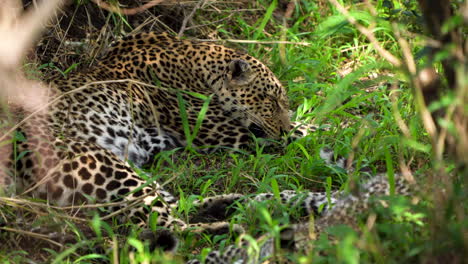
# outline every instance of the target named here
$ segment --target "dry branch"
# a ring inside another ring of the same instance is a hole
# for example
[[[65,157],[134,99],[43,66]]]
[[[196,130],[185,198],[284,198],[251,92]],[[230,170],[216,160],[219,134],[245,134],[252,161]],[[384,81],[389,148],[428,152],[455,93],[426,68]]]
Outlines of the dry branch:
[[[208,1],[206,0],[200,0],[197,4],[192,10],[189,15],[185,17],[182,23],[182,25],[179,31],[178,36],[179,37],[181,37],[186,29],[187,24],[189,20],[193,17],[195,13],[198,9],[202,8],[202,6]]]
[[[8,232],[12,232],[28,236],[34,238],[43,240],[60,248],[64,248],[62,244],[52,240],[46,235],[28,231],[22,230],[6,227],[0,227],[0,230],[3,230]]]
[[[198,41],[209,42],[229,42],[234,43],[253,44],[286,44],[297,45],[308,46],[311,44],[307,42],[303,42],[283,41],[268,41],[248,40],[228,39],[217,40],[215,39],[198,39]]]
[[[123,15],[135,15],[155,6],[167,1],[168,0],[153,0],[141,6],[133,8],[122,8],[117,5],[113,5],[101,0],[92,0],[92,2],[93,2],[101,8],[113,13],[115,13]]]

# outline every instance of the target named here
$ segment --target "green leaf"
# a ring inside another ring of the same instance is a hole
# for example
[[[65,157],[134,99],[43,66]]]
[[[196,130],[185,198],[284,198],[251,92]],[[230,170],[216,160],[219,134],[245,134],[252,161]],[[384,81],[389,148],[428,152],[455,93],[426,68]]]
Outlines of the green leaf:
[[[23,151],[20,153],[19,154],[15,159],[15,162],[23,158],[26,154],[32,152],[28,150],[24,150],[26,151]]]
[[[189,124],[188,119],[188,117],[186,109],[185,102],[180,92],[177,92],[177,98],[179,109],[179,113],[181,117],[182,121],[183,128],[185,137],[186,137],[187,143],[187,148],[191,148],[192,141]]]
[[[96,234],[98,238],[102,238],[101,224],[102,222],[98,214],[95,214],[93,217],[92,221],[91,219],[91,226]]]
[[[387,173],[390,189],[390,194],[393,195],[395,194],[395,184],[394,171],[392,159],[390,153],[391,152],[387,149],[385,149],[385,159],[386,163]]]
[[[328,205],[330,209],[332,205],[331,200],[331,191],[332,183],[332,179],[331,177],[327,177],[326,180],[327,185],[326,186],[326,192],[328,204]],[[323,207],[322,208],[323,210]]]
[[[59,253],[52,262],[52,264],[59,264],[64,263],[64,259],[76,252],[78,248],[82,246],[85,243],[83,242],[79,242],[71,247]]]
[[[66,75],[71,71],[76,68],[77,68],[77,66],[81,63],[75,63],[73,64],[64,71],[63,74]]]
[[[14,139],[12,140],[17,141],[23,142],[27,140],[26,139],[23,133],[19,132],[20,131],[15,131],[14,135]]]
[[[156,211],[154,211],[150,213],[149,222],[149,226],[151,230],[151,231],[155,232],[157,228],[158,218],[158,212]]]
[[[201,193],[202,195],[208,192],[209,188],[212,184],[213,183],[212,179],[207,179],[209,180],[206,180],[203,184],[201,188]]]
[[[446,20],[444,24],[442,26],[441,30],[443,34],[446,34],[460,26],[460,27],[463,26],[464,21],[463,17],[459,14],[455,15]]]
[[[100,254],[96,254],[92,253],[92,254],[85,255],[75,260],[73,263],[79,263],[84,260],[98,259],[102,259],[109,260],[108,257]]]
[[[311,158],[308,152],[302,144],[300,144],[296,141],[294,141],[294,145],[298,146],[301,151],[303,152],[304,156],[306,156],[307,160],[310,160]]]
[[[260,214],[265,222],[269,225],[267,226],[272,226],[273,222],[272,218],[270,214],[266,208],[265,207],[261,207],[259,211],[260,211]]]
[[[432,145],[428,144],[424,144],[415,140],[406,138],[403,138],[402,141],[403,143],[411,148],[416,150],[419,151],[430,154],[432,147]]]
[[[127,239],[129,245],[133,246],[137,251],[137,252],[142,253],[144,252],[144,244],[140,241],[137,239],[130,237],[129,239],[128,237],[128,241]]]
[[[255,40],[257,40],[260,35],[264,33],[263,32],[267,23],[271,20],[273,12],[276,8],[277,4],[277,0],[273,0],[272,2],[266,11],[265,15],[262,20],[260,24],[257,28],[256,32],[253,38]]]
[[[281,199],[280,196],[280,190],[277,182],[275,178],[272,178],[271,181],[271,185],[273,193],[276,198],[276,199],[280,200]]]
[[[199,129],[201,126],[206,115],[207,109],[208,111],[209,104],[214,94],[212,94],[208,98],[204,97],[206,98],[199,113],[198,114],[196,123],[191,136],[193,141],[194,138],[195,140],[195,138],[198,133]]]

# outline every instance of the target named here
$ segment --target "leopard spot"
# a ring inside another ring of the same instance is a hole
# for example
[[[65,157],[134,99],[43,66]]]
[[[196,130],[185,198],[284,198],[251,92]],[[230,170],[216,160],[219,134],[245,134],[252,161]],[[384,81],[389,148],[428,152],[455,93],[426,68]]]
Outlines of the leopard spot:
[[[82,190],[85,194],[90,195],[91,195],[92,191],[93,193],[94,187],[92,184],[88,183],[87,183],[82,186]]]
[[[130,190],[127,188],[121,188],[123,189],[119,189],[118,194],[118,195],[123,196],[127,195],[128,194]]]
[[[69,174],[68,174],[64,176],[63,181],[64,185],[69,188],[74,189],[76,188],[77,184],[76,180]]]
[[[79,163],[77,161],[73,161],[71,165],[73,170],[75,170],[79,167]]]
[[[105,178],[101,175],[103,174],[98,173],[96,175],[95,173],[94,180],[94,181],[96,185],[101,185],[99,186],[103,185],[104,181],[105,183]]]
[[[139,197],[143,195],[144,194],[142,190],[140,190],[136,191],[133,195],[135,197]]]
[[[32,168],[33,167],[33,163],[31,159],[27,159],[25,165],[26,168]]]
[[[105,200],[106,196],[107,196],[107,192],[103,189],[102,188],[98,188],[96,191],[96,194],[97,198],[101,200],[101,201]]]
[[[80,161],[82,164],[86,164],[88,160],[86,156],[82,156],[80,157]]]
[[[98,154],[95,154],[96,159],[100,162],[103,162],[103,157],[100,153],[96,153]]]
[[[87,180],[91,177],[91,173],[85,168],[84,167],[82,168],[78,171],[78,175],[79,175],[83,178],[81,179]]]
[[[110,178],[112,177],[112,174],[113,170],[109,167],[102,165],[100,168],[100,172],[104,173],[105,177]]]
[[[67,173],[71,171],[71,164],[69,163],[65,163],[63,166],[63,172]]]
[[[113,180],[106,185],[106,190],[111,191],[116,189],[120,187],[121,185],[122,184],[118,181]]]
[[[123,179],[127,177],[128,175],[128,173],[123,171],[115,171],[115,179]]]
[[[91,170],[92,170],[96,169],[97,165],[96,166],[96,162],[90,162],[92,163],[88,163],[90,164],[88,165]]]
[[[164,204],[159,200],[156,201],[156,203],[155,201],[153,205],[157,207],[164,207]]]
[[[138,184],[138,182],[137,181],[132,179],[129,179],[125,181],[124,184],[124,185],[129,187],[130,186],[137,186]]]

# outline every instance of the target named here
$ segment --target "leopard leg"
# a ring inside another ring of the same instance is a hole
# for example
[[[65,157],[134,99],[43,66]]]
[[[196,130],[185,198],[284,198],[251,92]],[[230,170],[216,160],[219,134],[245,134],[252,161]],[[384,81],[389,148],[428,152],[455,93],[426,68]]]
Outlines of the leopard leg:
[[[296,139],[304,137],[310,134],[319,130],[319,126],[318,125],[310,124],[305,124],[298,121],[293,121],[295,122],[291,122],[291,130],[292,134],[291,137],[296,138]]]
[[[331,166],[335,166],[344,170],[348,174],[352,174],[356,169],[355,164],[351,162],[346,157],[339,155],[335,155],[334,151],[327,147],[323,147],[325,148],[320,149],[320,156],[323,161],[328,165]],[[369,175],[373,174],[371,168],[367,166],[364,166],[359,168],[359,172],[361,173],[365,173]]]
[[[203,261],[195,259],[189,261],[185,264],[221,264],[244,263],[248,263],[248,257],[247,252],[244,248],[231,245],[229,246],[223,251],[214,250],[209,253]]]
[[[195,203],[198,209],[197,213],[189,219],[192,222],[201,222],[220,221],[225,219],[231,215],[236,211],[235,205],[237,202],[246,203],[250,206],[253,206],[253,202],[259,202],[277,199],[273,193],[263,193],[252,196],[232,193],[234,194],[230,194],[220,195],[204,198],[202,202]],[[319,215],[329,209],[332,204],[336,201],[337,192],[332,192],[329,200],[326,192],[297,192],[293,190],[285,190],[280,192],[278,197],[281,203],[289,207],[297,207],[305,216],[312,215]]]
[[[289,132],[286,138],[286,142],[289,144],[296,140],[297,140],[320,130],[325,130],[325,131],[329,129],[328,127],[322,127],[317,125],[311,124],[305,124],[298,121],[293,121],[295,122],[291,122],[291,127]]]
[[[282,228],[278,237],[279,241],[280,250],[306,251],[310,249],[310,241],[314,239],[328,227],[339,224],[344,224],[355,226],[356,220],[356,216],[361,216],[368,213],[372,205],[378,204],[378,197],[384,196],[390,194],[390,185],[385,175],[378,175],[361,185],[362,192],[354,194],[335,193],[334,206],[315,218],[315,221],[305,221]],[[187,263],[194,264],[203,263],[207,264],[220,263],[263,263],[274,256],[277,251],[274,235],[268,233],[256,239],[256,248],[259,248],[255,254],[249,254],[250,251],[246,249],[250,245],[248,240],[240,245],[230,245],[224,251],[216,250],[211,251],[204,260],[191,260]],[[417,187],[412,183],[400,175],[395,175],[395,193],[401,195],[408,195]],[[261,200],[270,199],[271,194],[262,194],[254,198]],[[287,192],[286,196],[293,194],[292,190]]]
[[[219,221],[223,220],[227,218],[236,211],[235,204],[237,202],[239,202],[246,198],[246,196],[241,194],[232,193],[232,194],[219,195],[205,198],[201,201],[195,202],[194,205],[198,208],[197,213],[190,218],[190,222],[196,222],[194,223],[203,222],[208,222]]]

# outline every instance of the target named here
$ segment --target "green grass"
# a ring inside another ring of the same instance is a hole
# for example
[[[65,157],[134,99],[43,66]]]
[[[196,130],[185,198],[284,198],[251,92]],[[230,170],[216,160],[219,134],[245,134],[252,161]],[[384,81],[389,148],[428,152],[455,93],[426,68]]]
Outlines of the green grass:
[[[336,168],[327,167],[318,155],[320,148],[327,146],[333,148],[337,154],[347,156],[352,154],[358,167],[369,166],[373,172],[398,171],[400,161],[409,162],[409,167],[422,185],[431,171],[431,144],[413,104],[413,97],[406,73],[395,68],[381,58],[367,39],[345,20],[341,14],[324,1],[299,1],[287,28],[283,28],[278,2],[261,0],[250,3],[248,8],[262,11],[236,12],[231,18],[207,29],[216,31],[220,38],[266,41],[277,40],[284,36],[288,41],[308,42],[308,46],[286,44],[284,58],[281,54],[282,44],[232,44],[266,63],[288,89],[291,106],[297,120],[330,126],[330,131],[319,131],[297,141],[282,149],[263,147],[260,143],[250,152],[234,152],[203,155],[189,151],[174,150],[159,154],[147,169],[152,178],[167,183],[167,188],[180,197],[180,205],[176,213],[186,221],[194,210],[192,202],[211,195],[235,192],[250,195],[287,189],[302,191],[347,189],[349,177]],[[314,241],[314,250],[307,253],[283,253],[293,263],[421,263],[435,246],[429,242],[433,236],[431,232],[432,199],[423,195],[416,206],[406,197],[388,197],[388,207],[377,207],[378,222],[370,230],[366,228],[367,217],[362,216],[359,225],[365,230],[359,233],[349,227],[337,226]],[[43,247],[33,248],[34,256],[22,251],[15,242],[17,233],[0,231],[0,239],[9,242],[0,247],[0,261],[7,263],[26,263],[30,258],[52,263],[96,263],[118,259],[120,263],[180,263],[199,254],[206,255],[209,248],[223,248],[235,242],[235,237],[228,235],[216,236],[180,234],[181,244],[177,253],[173,255],[158,251],[150,252],[148,246],[137,239],[139,230],[130,224],[125,225],[131,231],[126,235],[115,232],[120,224],[103,222],[95,216],[88,226],[91,232],[86,233],[71,220],[62,221],[57,210],[50,209],[49,216],[38,218],[60,223],[78,242],[59,249],[45,242]],[[402,12],[416,11],[414,0],[408,5],[394,1],[377,1],[378,18],[372,16],[362,3],[354,5],[352,14],[364,25],[375,24],[375,35],[383,46],[397,56],[402,55],[393,33],[390,21],[409,23],[410,31],[418,31],[422,27],[418,19]],[[242,204],[238,204],[238,213],[231,218],[230,222],[246,224],[247,233],[253,237],[268,233],[278,234],[281,227],[292,222],[298,214],[297,209],[269,202],[258,204],[255,211]],[[449,215],[446,222],[451,224],[449,237],[464,245],[460,233],[467,221],[459,222]],[[213,12],[199,10],[193,20],[201,24],[223,18]],[[395,118],[395,108],[409,128],[410,137],[403,136]],[[18,213],[6,207],[0,209],[0,218],[13,220]],[[109,22],[119,28],[126,28],[130,24],[124,19],[114,15]],[[414,54],[422,50],[421,37],[409,38]],[[63,74],[74,70],[74,66],[62,71],[52,63],[39,67],[50,67]],[[454,196],[467,198],[461,182]],[[421,57],[415,62],[423,66],[426,57]],[[196,131],[186,131],[186,135],[192,138]],[[25,218],[35,214],[24,210]],[[199,31],[193,30],[186,34],[198,35]],[[370,87],[374,88],[370,93],[365,90]],[[351,73],[342,76],[349,68]]]

